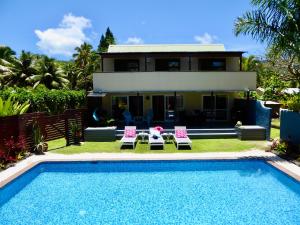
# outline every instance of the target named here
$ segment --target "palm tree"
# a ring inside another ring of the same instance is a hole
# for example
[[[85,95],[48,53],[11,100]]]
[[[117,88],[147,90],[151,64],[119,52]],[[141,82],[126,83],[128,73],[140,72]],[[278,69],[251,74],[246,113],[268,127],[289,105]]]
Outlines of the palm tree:
[[[68,85],[68,81],[64,72],[60,67],[55,64],[55,60],[46,56],[42,56],[40,60],[38,61],[37,66],[38,73],[36,75],[32,75],[29,79],[34,85],[34,89],[36,87],[40,84],[44,84],[48,89],[54,89],[63,88],[67,86]]]
[[[279,51],[292,55],[297,55],[298,59],[300,56],[300,0],[252,0],[251,3],[256,9],[245,13],[242,17],[238,17],[235,23],[235,34],[238,35],[242,34],[251,36],[259,41],[268,43],[269,47],[273,47]]]
[[[242,70],[245,71],[256,71],[259,64],[259,61],[257,60],[255,56],[251,55],[248,57],[243,57],[242,60]]]
[[[90,44],[84,43],[79,47],[74,48],[76,52],[73,56],[76,68],[78,69],[78,75],[80,79],[80,83],[87,92],[91,87],[92,85],[92,73],[97,69],[98,65],[98,57],[95,51],[93,51],[92,47]]]
[[[69,82],[69,87],[71,90],[75,90],[77,88],[78,82],[78,71],[74,64],[74,62],[70,62],[66,64],[65,64],[63,68],[64,71],[67,78]]]
[[[29,52],[22,51],[22,52],[19,59],[12,55],[4,55],[2,56],[6,58],[5,59],[1,59],[1,65],[0,69],[2,73],[0,75],[3,85],[9,86],[13,86],[15,85],[20,87],[24,87],[29,85],[30,84],[29,79],[29,77],[34,75],[36,73],[35,64],[35,60],[32,54]]]

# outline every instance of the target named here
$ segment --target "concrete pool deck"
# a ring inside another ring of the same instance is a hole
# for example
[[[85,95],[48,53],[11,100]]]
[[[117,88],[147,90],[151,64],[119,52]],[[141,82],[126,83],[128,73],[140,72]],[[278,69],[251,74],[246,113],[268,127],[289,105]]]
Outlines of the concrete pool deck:
[[[259,150],[250,150],[252,151],[238,152],[225,152],[203,153],[155,153],[147,154],[125,153],[87,153],[68,155],[49,153],[44,154],[46,155],[33,155],[19,162],[14,166],[0,172],[0,188],[13,180],[31,168],[40,163],[45,162],[56,162],[79,161],[102,161],[147,160],[227,160],[250,159],[262,159],[300,182],[300,167],[279,157],[272,153]]]

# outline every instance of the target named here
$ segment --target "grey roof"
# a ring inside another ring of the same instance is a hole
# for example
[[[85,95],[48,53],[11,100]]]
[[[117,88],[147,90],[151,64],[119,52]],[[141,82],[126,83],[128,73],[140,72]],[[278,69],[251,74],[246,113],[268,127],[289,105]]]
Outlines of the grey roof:
[[[151,53],[160,52],[158,53],[165,52],[225,52],[225,48],[223,44],[149,44],[147,45],[110,45],[108,51],[108,53]]]

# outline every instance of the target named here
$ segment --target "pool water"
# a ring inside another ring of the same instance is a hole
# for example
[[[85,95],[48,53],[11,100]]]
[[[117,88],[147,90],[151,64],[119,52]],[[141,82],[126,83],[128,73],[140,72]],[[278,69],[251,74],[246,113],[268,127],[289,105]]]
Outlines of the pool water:
[[[158,224],[220,224],[283,225],[300,224],[300,184],[296,181],[263,161],[257,160],[225,161],[168,161],[94,162],[44,163],[40,164],[29,171],[0,190],[0,225],[27,224]]]

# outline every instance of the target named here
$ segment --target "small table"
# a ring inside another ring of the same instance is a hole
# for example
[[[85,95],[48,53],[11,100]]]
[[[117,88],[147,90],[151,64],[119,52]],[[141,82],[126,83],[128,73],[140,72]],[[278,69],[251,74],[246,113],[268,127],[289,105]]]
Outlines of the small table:
[[[146,139],[147,141],[148,139],[149,134],[145,132],[141,132],[137,134],[139,135],[137,136],[141,137],[141,143],[146,143]]]
[[[173,134],[171,133],[162,133],[162,136],[167,140],[164,142],[168,143],[172,143]]]

